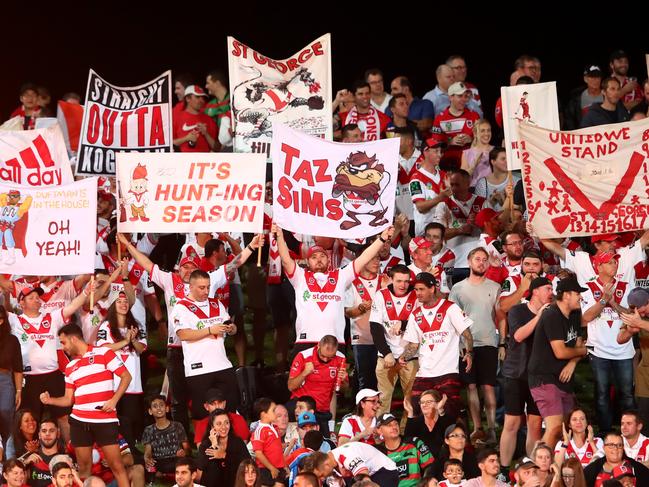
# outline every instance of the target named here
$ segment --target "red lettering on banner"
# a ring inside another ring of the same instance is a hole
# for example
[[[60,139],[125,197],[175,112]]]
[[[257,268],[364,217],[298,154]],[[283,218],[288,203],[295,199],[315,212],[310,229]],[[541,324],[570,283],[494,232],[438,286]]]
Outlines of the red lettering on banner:
[[[117,112],[105,110],[102,115],[102,145],[109,146],[113,145],[114,139],[114,127],[115,121],[117,117]]]
[[[152,109],[152,113],[149,146],[166,145],[164,134],[162,115],[162,111],[160,106],[154,106]]]
[[[123,145],[128,146],[128,117],[134,112],[130,111],[126,111],[121,113],[120,136],[120,140]]]
[[[290,58],[285,61],[275,61],[251,49],[247,46],[238,41],[233,40],[231,54],[236,57],[248,58],[248,49],[252,53],[252,57],[256,63],[262,66],[266,65],[282,74],[299,69],[302,64],[306,62],[314,56],[320,56],[324,55],[324,50],[321,42],[316,42],[310,46],[305,48],[293,57]]]
[[[144,117],[148,112],[148,107],[141,107],[135,110],[135,114],[137,115],[138,121],[138,131],[137,129],[138,137],[138,141],[137,143],[139,147],[145,147],[144,126]]]
[[[86,138],[89,144],[94,144],[98,141],[99,135],[100,124],[99,105],[93,104],[89,107],[88,122]]]
[[[165,144],[165,138],[162,111],[162,106],[152,106],[150,112],[148,106],[141,107],[133,111],[119,111],[93,104],[89,107],[88,122],[86,137],[88,143],[93,145],[97,143],[101,134],[101,144],[107,147],[113,146],[124,147],[128,146],[128,121],[130,116],[135,114],[137,118],[136,126],[138,147],[151,147]],[[116,140],[115,133],[119,125],[119,144]]]
[[[247,54],[248,46],[245,45],[236,40],[233,40],[233,47],[232,54],[233,56],[247,58]]]
[[[253,222],[255,218],[257,208],[254,206],[233,204],[224,207],[219,205],[208,207],[203,206],[195,207],[187,205],[177,206],[170,205],[164,208],[162,219],[164,223],[175,223],[218,222],[222,221],[229,222]]]

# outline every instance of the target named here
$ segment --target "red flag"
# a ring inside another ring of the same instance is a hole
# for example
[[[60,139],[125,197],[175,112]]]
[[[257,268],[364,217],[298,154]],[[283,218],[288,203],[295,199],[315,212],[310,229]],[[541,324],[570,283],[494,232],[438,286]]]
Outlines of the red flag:
[[[78,104],[66,102],[59,100],[57,110],[57,119],[63,133],[68,151],[72,151],[77,152],[79,143],[80,133],[82,125],[84,107]]]

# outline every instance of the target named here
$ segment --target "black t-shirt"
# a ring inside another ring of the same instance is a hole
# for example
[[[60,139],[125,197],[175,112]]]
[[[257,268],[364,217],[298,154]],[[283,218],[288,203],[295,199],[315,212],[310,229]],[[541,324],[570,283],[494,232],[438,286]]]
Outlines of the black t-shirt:
[[[559,375],[568,361],[556,358],[552,349],[550,342],[556,340],[562,340],[567,347],[574,348],[581,328],[581,310],[573,311],[567,319],[556,304],[545,309],[535,329],[532,351],[528,365],[530,388],[546,384],[553,384],[565,392],[572,392],[572,381],[563,384],[559,379]]]
[[[225,458],[221,459],[212,459],[206,455],[205,450],[212,447],[209,438],[204,439],[200,444],[196,462],[197,466],[203,473],[201,479],[201,485],[210,486],[229,486],[234,485],[239,464],[244,460],[250,458],[249,452],[243,440],[231,434],[228,439]]]
[[[416,437],[424,442],[434,457],[437,458],[441,448],[444,444],[444,434],[447,427],[455,423],[454,419],[446,415],[439,417],[432,430],[429,430],[425,423],[424,416],[419,416],[408,419],[405,427],[404,436],[412,437]]]
[[[536,316],[529,308],[527,303],[521,303],[511,308],[507,317],[509,338],[508,336],[508,346],[505,360],[502,369],[503,376],[507,378],[517,379],[521,378],[527,380],[527,366],[534,339],[534,332],[528,338],[519,344],[514,338],[515,332],[530,321]]]

